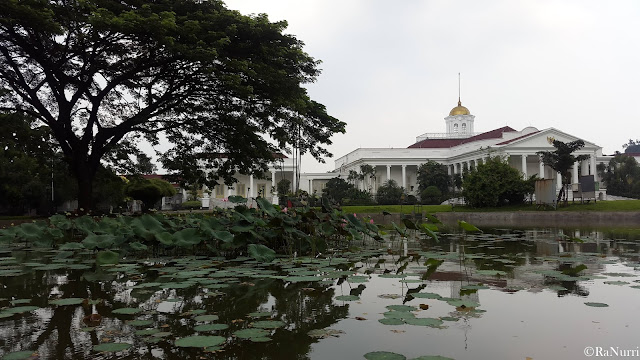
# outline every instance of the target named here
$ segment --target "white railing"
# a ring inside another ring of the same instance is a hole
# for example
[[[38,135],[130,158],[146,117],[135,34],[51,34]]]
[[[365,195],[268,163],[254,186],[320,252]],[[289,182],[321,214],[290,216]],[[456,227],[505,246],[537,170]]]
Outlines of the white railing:
[[[416,142],[419,142],[423,140],[430,139],[455,139],[468,138],[479,134],[481,133],[426,133],[416,137]]]

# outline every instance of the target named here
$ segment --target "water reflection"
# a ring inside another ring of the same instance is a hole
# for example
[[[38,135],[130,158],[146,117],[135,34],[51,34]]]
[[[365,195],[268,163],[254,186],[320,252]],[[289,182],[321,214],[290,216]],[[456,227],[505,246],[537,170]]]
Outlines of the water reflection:
[[[34,305],[36,310],[0,319],[0,354],[21,350],[36,350],[39,359],[183,359],[187,358],[244,359],[294,359],[361,358],[364,353],[374,350],[396,351],[410,358],[425,355],[443,355],[458,359],[487,358],[499,343],[514,358],[579,358],[580,352],[569,353],[566,346],[579,347],[580,340],[549,340],[544,332],[578,333],[585,340],[602,339],[602,333],[591,328],[580,318],[588,314],[623,344],[632,339],[617,322],[628,321],[624,314],[630,309],[629,300],[638,290],[632,287],[638,277],[635,268],[640,267],[638,243],[632,232],[610,234],[582,229],[538,229],[532,230],[486,229],[484,234],[441,233],[439,243],[411,235],[407,242],[390,238],[391,247],[363,249],[361,253],[347,253],[344,260],[287,261],[272,265],[196,258],[132,262],[114,267],[95,268],[89,261],[50,251],[16,251],[1,254],[0,270],[20,270],[20,275],[2,277],[0,308],[10,309],[23,305]],[[415,319],[434,319],[435,326],[412,325],[409,320],[396,325],[384,325],[378,321],[390,315],[386,305],[413,305]],[[235,337],[235,332],[267,318],[282,321],[285,326],[268,329],[269,337],[265,343]],[[179,348],[174,345],[174,340],[197,334],[223,336],[227,342],[218,349]],[[132,349],[117,353],[96,353],[91,347],[106,342],[132,343]],[[308,336],[310,330],[329,328],[345,331],[340,338],[319,339]],[[587,301],[607,303],[611,321],[597,317],[603,312],[583,305]],[[209,323],[226,324],[228,328],[211,332],[196,332],[194,326]],[[91,299],[80,304],[52,306],[48,302],[58,298]],[[335,300],[338,295],[354,295],[359,301]],[[202,314],[218,316],[211,322],[196,320]],[[58,270],[41,270],[43,265],[65,264]],[[514,340],[513,336],[526,337],[538,347]],[[120,315],[116,309],[130,309],[140,313]],[[303,277],[319,275],[325,281],[309,281]],[[488,334],[510,339],[509,346]],[[268,313],[264,319],[252,317],[250,313]],[[628,319],[638,320],[634,312]]]

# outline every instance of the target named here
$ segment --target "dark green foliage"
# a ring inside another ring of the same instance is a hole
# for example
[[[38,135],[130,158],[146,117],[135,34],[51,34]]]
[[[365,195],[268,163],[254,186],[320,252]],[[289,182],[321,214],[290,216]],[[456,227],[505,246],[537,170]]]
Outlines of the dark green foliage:
[[[640,198],[640,167],[634,157],[618,153],[611,159],[607,165],[601,164],[598,165],[598,171],[607,189],[607,194],[636,198]]]
[[[43,1],[1,1],[0,24],[0,88],[2,108],[30,115],[49,128],[78,184],[80,208],[90,209],[93,180],[103,160],[119,162],[139,153],[138,146],[143,138],[155,145],[165,138],[172,147],[161,156],[164,167],[186,182],[212,186],[220,178],[232,185],[234,172],[249,173],[266,170],[278,151],[295,144],[302,155],[308,153],[319,159],[329,154],[324,147],[335,132],[344,132],[345,124],[328,115],[324,106],[310,99],[303,84],[315,81],[319,73],[318,62],[303,51],[303,43],[286,32],[286,21],[270,22],[265,14],[246,16],[226,8],[222,1],[174,0],[139,1],[127,0]],[[144,172],[150,170],[145,158],[140,158]],[[202,171],[202,167],[218,169],[210,173]]]
[[[276,253],[294,255],[314,255],[327,249],[348,249],[354,240],[363,240],[368,237],[381,241],[378,227],[351,214],[344,214],[327,205],[326,211],[322,212],[307,206],[290,209],[285,212],[265,201],[258,199],[258,209],[239,206],[234,209],[217,209],[213,215],[196,215],[169,217],[159,214],[147,214],[137,217],[95,217],[83,216],[70,219],[61,215],[52,216],[48,222],[40,221],[0,230],[0,242],[31,246],[56,247],[68,252],[89,250],[97,253],[96,261],[102,264],[115,263],[129,254],[147,252],[151,255],[172,254],[212,255],[227,254],[233,255],[246,254],[259,261],[270,262],[275,258]]]
[[[429,186],[434,186],[440,191],[441,195],[448,195],[452,182],[452,178],[449,174],[446,166],[430,159],[428,162],[419,166],[417,173],[417,181],[419,185],[419,191],[421,195]]]
[[[143,202],[145,209],[153,209],[159,201],[165,196],[172,196],[176,194],[176,190],[169,182],[159,179],[146,179],[139,177],[133,177],[125,188],[125,193],[132,198]]]
[[[442,203],[443,199],[442,193],[438,187],[432,185],[423,190],[420,195],[423,204],[434,205]]]
[[[625,149],[624,153],[627,154],[631,154],[636,153],[634,154],[640,153],[640,140],[636,139],[635,141],[631,139],[630,138],[628,143],[621,146]]]
[[[195,209],[200,209],[202,205],[200,201],[186,201],[180,204],[181,209],[188,209],[186,210]]]
[[[378,204],[385,205],[395,205],[400,204],[404,193],[404,189],[398,185],[396,181],[391,179],[386,181],[383,185],[378,188],[376,195],[376,199]]]
[[[338,204],[345,205],[368,205],[372,203],[372,201],[370,193],[358,189],[343,179],[338,177],[329,180],[325,186],[323,192],[323,196]]]
[[[287,196],[291,191],[291,181],[287,179],[282,179],[277,183],[276,188],[279,199],[279,203],[281,204],[285,204],[287,197]]]
[[[522,174],[517,170],[511,167],[499,157],[494,157],[489,159],[486,163],[479,164],[476,169],[470,172],[464,177],[463,188],[464,188],[463,195],[470,206],[475,207],[494,207],[498,206],[520,204],[524,202],[525,196],[528,192],[527,182],[522,179]]]
[[[571,154],[585,146],[583,140],[577,140],[567,143],[557,140],[553,140],[553,146],[557,149],[554,151],[540,151],[536,153],[541,156],[542,160],[545,165],[550,167],[557,172],[561,174],[563,185],[558,195],[557,202],[559,203],[563,196],[566,204],[567,198],[567,192],[565,188],[570,184],[571,178],[570,171],[576,161],[580,161],[588,159],[590,155],[581,155],[575,156]]]

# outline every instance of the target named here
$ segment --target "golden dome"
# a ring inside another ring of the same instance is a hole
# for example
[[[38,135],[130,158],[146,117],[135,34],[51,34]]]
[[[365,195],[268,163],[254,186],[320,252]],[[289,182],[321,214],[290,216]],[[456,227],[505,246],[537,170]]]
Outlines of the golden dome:
[[[451,116],[460,115],[470,115],[470,112],[466,107],[462,106],[460,99],[458,102],[458,106],[455,107],[451,110],[449,115]]]

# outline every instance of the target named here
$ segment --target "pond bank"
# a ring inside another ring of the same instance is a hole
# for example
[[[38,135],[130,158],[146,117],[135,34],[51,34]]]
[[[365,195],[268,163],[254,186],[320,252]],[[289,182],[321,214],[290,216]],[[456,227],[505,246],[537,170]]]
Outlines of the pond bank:
[[[463,220],[478,226],[575,226],[640,227],[640,211],[627,212],[601,212],[597,211],[581,212],[539,211],[518,211],[514,212],[459,212],[437,213],[436,215],[443,223],[448,224],[455,223],[459,220]]]

